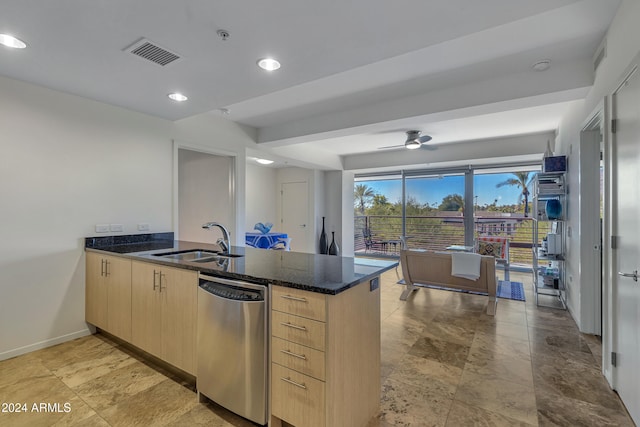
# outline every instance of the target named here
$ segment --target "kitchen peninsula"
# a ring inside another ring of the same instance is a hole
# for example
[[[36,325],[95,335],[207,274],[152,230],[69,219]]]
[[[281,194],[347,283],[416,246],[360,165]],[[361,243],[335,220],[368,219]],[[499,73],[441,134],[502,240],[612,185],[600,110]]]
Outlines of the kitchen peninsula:
[[[229,256],[206,258],[220,249],[216,245],[172,240],[174,233],[86,238],[87,260],[86,321],[196,377],[196,339],[199,275],[251,282],[268,286],[270,355],[269,424],[277,427],[283,421],[298,427],[331,426],[364,426],[378,412],[380,400],[380,302],[379,275],[397,265],[394,261],[360,260],[353,258],[238,247],[232,247]],[[166,300],[157,308],[154,302],[161,291]],[[189,253],[200,258],[187,260],[178,255]]]

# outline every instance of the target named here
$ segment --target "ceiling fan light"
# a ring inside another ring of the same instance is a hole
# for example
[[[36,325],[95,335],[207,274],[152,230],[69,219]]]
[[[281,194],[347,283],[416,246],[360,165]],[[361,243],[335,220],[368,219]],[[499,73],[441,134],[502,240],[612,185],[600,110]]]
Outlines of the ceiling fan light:
[[[15,37],[8,34],[0,34],[0,45],[3,45],[10,48],[18,49],[22,49],[26,48],[26,43],[19,39]]]
[[[412,150],[420,148],[422,144],[418,141],[416,140],[412,140],[414,141],[409,141],[405,143],[405,147],[408,149]]]

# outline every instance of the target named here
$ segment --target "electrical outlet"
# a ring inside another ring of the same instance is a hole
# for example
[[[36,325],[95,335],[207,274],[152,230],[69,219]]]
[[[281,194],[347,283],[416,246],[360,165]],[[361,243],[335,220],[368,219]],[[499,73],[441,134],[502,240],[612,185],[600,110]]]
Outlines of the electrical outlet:
[[[98,233],[104,233],[109,231],[109,224],[96,224],[95,228],[95,232]]]
[[[150,225],[147,223],[139,223],[137,226],[138,231],[149,231],[150,229]]]
[[[122,232],[123,230],[123,225],[121,224],[110,224],[110,231],[115,232]]]

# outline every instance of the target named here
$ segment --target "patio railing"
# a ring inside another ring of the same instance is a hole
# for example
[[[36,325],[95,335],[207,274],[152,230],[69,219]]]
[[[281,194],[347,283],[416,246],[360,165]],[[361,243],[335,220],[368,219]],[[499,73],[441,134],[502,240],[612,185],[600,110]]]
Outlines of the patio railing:
[[[464,245],[464,226],[463,217],[459,215],[435,215],[433,216],[406,216],[406,223],[407,247],[413,249],[442,250],[451,245]],[[511,265],[519,264],[530,267],[532,263],[532,219],[519,216],[485,216],[479,215],[474,218],[474,237],[481,236],[502,236],[508,238],[510,247],[509,256]],[[402,233],[402,218],[398,216],[355,216],[354,233],[354,239],[356,255],[370,254],[375,255],[398,256],[400,247],[400,237]],[[540,223],[538,241],[542,240],[549,230],[543,226],[550,223]],[[368,230],[371,236],[369,248],[365,241],[365,235]]]

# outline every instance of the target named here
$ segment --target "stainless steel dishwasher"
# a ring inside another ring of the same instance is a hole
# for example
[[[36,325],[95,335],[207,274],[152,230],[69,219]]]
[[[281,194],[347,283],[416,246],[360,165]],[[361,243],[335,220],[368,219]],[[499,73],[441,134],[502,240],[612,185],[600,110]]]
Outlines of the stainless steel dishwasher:
[[[256,423],[264,425],[267,421],[267,286],[201,275],[198,291],[197,360],[197,388],[199,393],[231,411]]]

